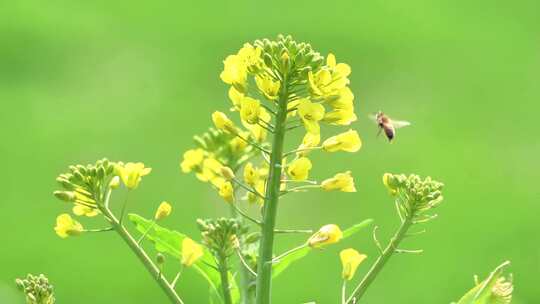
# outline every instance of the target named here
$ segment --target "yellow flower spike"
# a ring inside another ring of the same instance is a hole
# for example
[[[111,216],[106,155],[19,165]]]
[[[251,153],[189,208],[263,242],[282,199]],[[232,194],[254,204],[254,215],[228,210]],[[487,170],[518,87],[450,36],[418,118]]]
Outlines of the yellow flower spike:
[[[129,189],[136,189],[141,181],[142,177],[147,175],[151,172],[152,168],[145,168],[144,164],[140,162],[136,163],[129,162],[128,164],[118,163],[115,167],[116,173],[121,179],[125,186]]]
[[[224,61],[224,69],[220,75],[221,80],[228,84],[232,85],[240,92],[244,92],[246,87],[247,75],[247,67],[242,57],[237,55],[229,55]]]
[[[319,247],[339,242],[343,238],[343,234],[341,230],[337,225],[333,224],[329,224],[322,227],[308,239],[308,245],[311,247]]]
[[[82,216],[93,217],[99,214],[100,213],[98,209],[96,208],[92,208],[88,206],[85,205],[75,204],[73,208],[72,209],[73,213],[78,216]]]
[[[261,111],[260,101],[252,98],[250,97],[244,97],[241,102],[240,113],[241,119],[246,122],[250,124],[255,124],[258,122],[260,113]]]
[[[236,126],[234,124],[227,116],[227,115],[222,112],[218,111],[216,111],[212,114],[212,118],[213,122],[217,129],[219,129],[231,134],[236,134],[237,132]]]
[[[159,206],[156,211],[154,218],[157,221],[161,220],[167,217],[171,214],[172,210],[172,206],[168,203],[169,202],[163,201]]]
[[[230,99],[235,109],[239,109],[240,108],[240,104],[245,95],[237,90],[236,90],[234,86],[231,86],[228,92],[229,99]]]
[[[309,159],[305,157],[301,157],[293,161],[288,167],[288,173],[290,177],[294,180],[300,181],[305,180],[307,179],[309,175],[309,171],[310,171],[312,167],[312,163]]]
[[[323,142],[322,146],[325,151],[330,152],[342,151],[351,152],[357,152],[361,147],[362,143],[360,137],[356,131],[352,129],[348,131],[329,138]]]
[[[182,257],[181,262],[184,266],[189,267],[199,260],[203,255],[204,254],[202,246],[191,239],[187,237],[182,241]]]
[[[310,148],[313,148],[318,146],[320,142],[320,134],[306,133],[303,139],[302,144],[296,149],[300,151],[296,154],[299,156],[303,156],[307,155],[310,151]]]
[[[253,186],[258,182],[260,178],[259,171],[255,168],[251,162],[248,162],[244,167],[243,172],[243,176],[244,180],[248,185]]]
[[[276,81],[273,81],[269,76],[261,74],[256,76],[255,79],[256,84],[258,88],[268,100],[276,100],[278,97],[280,86],[280,82]]]
[[[318,122],[323,119],[325,111],[324,107],[320,104],[314,103],[307,99],[304,99],[299,102],[298,109],[298,113],[303,122],[307,132],[316,134],[320,134],[320,127]]]
[[[229,203],[233,203],[234,199],[234,190],[232,185],[231,182],[224,182],[219,188],[219,195],[223,198]]]
[[[180,165],[182,172],[187,173],[191,172],[194,169],[202,164],[204,157],[204,150],[199,148],[197,149],[193,149],[186,151],[183,155],[183,160]]]
[[[364,254],[361,254],[357,251],[351,248],[341,250],[340,254],[340,258],[342,263],[343,268],[342,277],[345,280],[350,280],[353,278],[356,271],[358,267],[368,256]]]
[[[80,223],[75,221],[69,214],[65,213],[58,216],[56,220],[56,225],[54,229],[59,237],[63,238],[67,238],[69,236],[75,236],[80,235],[83,231],[83,227]]]
[[[321,188],[326,191],[339,190],[345,192],[357,192],[355,187],[353,178],[350,171],[345,171],[347,172],[337,174],[333,177],[325,180],[321,183]]]

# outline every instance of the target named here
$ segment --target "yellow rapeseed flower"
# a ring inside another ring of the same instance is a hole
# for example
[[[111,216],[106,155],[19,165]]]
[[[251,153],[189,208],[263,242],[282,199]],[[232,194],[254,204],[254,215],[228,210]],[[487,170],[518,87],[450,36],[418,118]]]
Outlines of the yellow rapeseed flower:
[[[341,230],[337,225],[333,224],[329,224],[322,227],[308,239],[308,245],[312,247],[318,247],[339,242],[343,238],[343,234]]]
[[[325,111],[324,107],[320,104],[314,103],[307,99],[304,99],[299,102],[298,109],[298,114],[302,120],[307,132],[316,134],[320,134],[320,127],[318,122],[323,119]]]
[[[134,163],[130,162],[124,165],[124,164],[120,162],[115,167],[116,173],[121,179],[125,186],[129,189],[133,189],[137,188],[143,176],[147,175],[151,172],[152,168],[145,168],[145,166],[142,162]]]
[[[344,63],[336,63],[336,58],[331,52],[327,57],[327,65],[330,69],[332,73],[332,82],[331,86],[335,89],[340,89],[344,87],[350,83],[348,77],[351,72],[350,66]]]
[[[80,223],[75,221],[69,214],[65,213],[58,216],[56,220],[56,225],[54,229],[59,237],[63,238],[67,238],[69,236],[77,236],[83,232],[83,227]]]
[[[365,254],[361,254],[357,251],[351,248],[341,250],[340,254],[340,258],[343,266],[342,277],[345,280],[350,280],[353,278],[356,271],[358,267],[367,257]]]
[[[335,190],[339,190],[345,192],[357,192],[355,187],[353,178],[350,171],[346,171],[348,172],[340,173],[336,174],[334,177],[324,180],[321,184],[322,189],[328,191]]]
[[[244,97],[241,102],[240,111],[240,115],[242,120],[250,124],[255,124],[258,122],[261,109],[260,101],[252,98],[250,97]]]
[[[325,69],[322,69],[315,73],[315,74],[311,71],[308,72],[308,80],[309,88],[311,92],[314,96],[325,96],[329,93],[327,88],[332,81],[332,76],[329,70]]]
[[[238,109],[240,108],[240,104],[242,100],[245,96],[246,95],[242,93],[237,90],[236,90],[234,86],[231,86],[228,92],[229,99],[230,99],[233,105],[234,109]]]
[[[237,55],[229,55],[224,61],[224,69],[220,75],[221,80],[226,83],[234,86],[238,91],[244,92],[246,87],[247,75],[247,67],[242,57]]]
[[[249,124],[245,123],[244,125],[250,132],[253,139],[257,142],[263,142],[267,137],[267,130],[259,125],[257,124]],[[270,122],[271,118],[270,114],[263,108],[260,108],[259,119],[265,122]]]
[[[186,237],[182,242],[182,257],[181,262],[183,265],[188,267],[192,265],[197,261],[204,255],[203,248],[200,244],[198,244],[190,238]]]
[[[183,155],[183,160],[180,165],[181,167],[182,172],[187,173],[198,167],[202,164],[204,157],[204,153],[205,153],[203,149],[197,148],[199,149],[193,149],[186,151]]]
[[[255,78],[256,84],[259,89],[267,99],[272,100],[276,100],[278,97],[280,87],[280,83],[281,82],[272,80],[270,76],[262,74],[261,75],[257,75]]]
[[[336,109],[326,113],[323,119],[324,122],[331,124],[338,125],[342,125],[346,126],[357,120],[357,117],[355,113],[353,108],[348,108],[350,109]]]
[[[212,157],[207,157],[209,158],[204,159],[202,163],[202,167],[201,171],[196,174],[197,178],[202,181],[205,182],[211,181],[215,178],[219,176],[221,169],[223,166],[219,161]]]
[[[300,151],[296,153],[299,156],[304,156],[308,154],[311,150],[310,149],[318,146],[320,142],[320,134],[308,133],[307,132],[303,138],[301,145],[296,149]]]
[[[253,186],[258,182],[260,178],[259,172],[250,161],[244,166],[243,173],[243,177],[246,184]]]
[[[249,71],[250,70],[257,70],[262,61],[261,62],[261,57],[262,49],[258,47],[255,47],[249,43],[245,43],[241,49],[239,50],[237,55],[240,57],[243,63]]]
[[[212,114],[212,118],[213,122],[217,129],[219,129],[231,134],[236,134],[237,132],[236,127],[232,121],[227,117],[227,115],[222,112],[218,111],[216,111]]]
[[[78,216],[82,216],[93,217],[99,214],[100,213],[98,209],[97,208],[93,208],[88,206],[79,204],[75,204],[72,209],[73,213]]]
[[[340,151],[353,152],[357,152],[361,147],[362,143],[360,137],[356,131],[352,129],[348,131],[329,138],[323,142],[322,146],[325,151],[332,152]]]
[[[172,210],[172,206],[167,202],[165,201],[161,202],[161,203],[156,211],[154,218],[157,222],[158,221],[167,217],[171,214]]]
[[[233,203],[234,199],[234,190],[232,185],[231,182],[223,182],[219,188],[219,195],[223,198],[229,203]]]
[[[302,181],[307,179],[309,175],[309,171],[310,171],[312,167],[312,163],[309,159],[305,157],[301,157],[293,161],[288,167],[288,173],[290,177],[294,180]]]

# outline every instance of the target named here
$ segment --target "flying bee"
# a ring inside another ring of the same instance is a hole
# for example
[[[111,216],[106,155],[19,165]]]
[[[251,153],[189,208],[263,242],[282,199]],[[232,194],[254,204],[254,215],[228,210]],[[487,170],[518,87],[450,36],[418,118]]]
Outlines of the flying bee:
[[[378,124],[379,130],[377,135],[381,135],[382,130],[390,143],[395,137],[396,129],[411,125],[406,121],[400,121],[391,119],[385,114],[381,110],[375,114],[370,117]]]

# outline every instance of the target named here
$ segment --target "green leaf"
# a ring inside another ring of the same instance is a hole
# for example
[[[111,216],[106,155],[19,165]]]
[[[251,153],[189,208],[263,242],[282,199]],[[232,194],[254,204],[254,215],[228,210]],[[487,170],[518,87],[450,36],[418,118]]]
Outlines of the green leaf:
[[[492,272],[489,274],[488,278],[478,284],[461,298],[457,304],[497,304],[501,303],[497,297],[492,297],[492,292],[493,288],[503,273],[504,268],[511,263],[507,261],[500,265]]]
[[[156,224],[152,225],[153,221],[144,218],[136,214],[129,214],[129,220],[136,225],[136,229],[142,234],[146,233],[146,239],[150,240],[154,244],[157,251],[168,254],[180,260],[182,255],[182,242],[187,236],[179,232],[162,227]],[[202,257],[190,267],[194,269],[207,280],[210,285],[214,300],[217,298],[221,300],[221,286],[221,280],[214,257],[208,249],[204,247],[204,253]],[[239,303],[240,299],[240,295],[238,287],[231,273],[229,273],[233,303]]]
[[[273,265],[272,275],[274,279],[292,264],[292,263],[301,259],[307,255],[312,251],[312,247],[307,246],[303,248],[289,254]],[[364,228],[370,225],[373,221],[373,219],[367,219],[343,231],[343,239],[347,238],[358,232]]]

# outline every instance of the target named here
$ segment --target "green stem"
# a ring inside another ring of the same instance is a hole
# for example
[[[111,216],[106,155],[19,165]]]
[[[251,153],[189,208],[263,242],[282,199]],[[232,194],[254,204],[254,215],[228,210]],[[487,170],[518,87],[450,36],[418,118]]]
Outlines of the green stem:
[[[182,304],[184,303],[171,285],[170,285],[165,277],[160,275],[160,270],[154,263],[144,250],[138,245],[136,240],[132,236],[125,228],[108,208],[101,208],[104,215],[110,220],[112,227],[121,237],[129,247],[135,254],[157,282],[161,288],[172,302],[176,304]],[[108,205],[107,201],[106,205]]]
[[[254,299],[253,288],[250,288],[250,286],[254,281],[254,276],[250,273],[250,269],[247,268],[247,264],[241,263],[240,268],[239,274],[240,282],[239,286],[241,297],[241,304],[252,304]],[[250,217],[241,210],[240,210],[236,204],[235,200],[231,205],[230,211],[232,216],[236,218],[241,222],[243,222],[243,216],[251,220],[254,220],[257,225],[260,225],[260,222]],[[244,237],[240,237],[240,248],[244,248]],[[234,197],[236,197],[237,190],[235,187],[235,193]],[[238,254],[241,255],[240,249]]]
[[[282,81],[278,103],[272,149],[270,160],[269,171],[263,211],[263,218],[262,235],[260,243],[257,272],[256,301],[257,304],[270,304],[271,283],[272,259],[275,227],[281,180],[283,151],[287,113],[288,91],[287,75],[285,74]]]
[[[400,243],[404,238],[408,230],[412,224],[412,220],[411,217],[407,217],[402,221],[401,225],[392,238],[387,246],[382,253],[374,263],[368,272],[352,293],[345,303],[346,304],[351,303],[355,297],[357,302],[361,298],[367,289],[374,280],[390,258],[396,251]]]
[[[293,253],[304,248],[308,246],[308,245],[309,244],[305,243],[301,245],[291,249],[285,252],[277,257],[274,258],[273,261],[274,262],[278,263],[279,261],[288,255]]]
[[[223,294],[224,304],[232,304],[232,298],[230,290],[230,286],[228,272],[227,257],[220,255],[218,258],[220,276],[221,278],[221,285]]]

